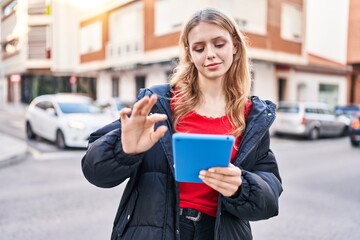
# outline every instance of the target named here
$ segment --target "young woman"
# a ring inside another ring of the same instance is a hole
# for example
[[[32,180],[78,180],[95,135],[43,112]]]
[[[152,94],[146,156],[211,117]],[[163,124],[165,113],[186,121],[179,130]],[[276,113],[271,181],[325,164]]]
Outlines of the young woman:
[[[251,84],[245,40],[232,20],[218,10],[212,9],[205,9],[195,13],[185,25],[180,38],[180,62],[174,73],[170,84],[160,85],[140,91],[137,102],[132,109],[124,109],[120,114],[120,120],[102,128],[91,135],[88,149],[82,161],[82,167],[85,177],[96,186],[109,188],[116,186],[128,179],[115,220],[111,239],[179,239],[183,240],[194,239],[252,239],[249,221],[266,219],[278,215],[278,199],[282,191],[281,181],[275,157],[270,149],[269,128],[275,117],[275,105],[268,101],[263,101],[256,97],[249,97]],[[203,183],[192,183],[176,182],[174,176],[171,135],[175,132],[218,134],[231,134],[236,137],[231,158],[231,163],[228,167],[205,169],[198,174]]]

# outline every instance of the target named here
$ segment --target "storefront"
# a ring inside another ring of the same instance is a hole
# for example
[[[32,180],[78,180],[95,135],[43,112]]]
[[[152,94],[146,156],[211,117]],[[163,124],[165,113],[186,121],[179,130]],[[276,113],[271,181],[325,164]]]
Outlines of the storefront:
[[[8,85],[8,102],[19,103],[29,103],[36,97],[40,95],[49,94],[53,94],[62,92],[65,93],[79,93],[84,94],[96,99],[96,79],[87,77],[63,76],[57,76],[34,74],[23,74],[21,75],[11,75],[7,77]]]

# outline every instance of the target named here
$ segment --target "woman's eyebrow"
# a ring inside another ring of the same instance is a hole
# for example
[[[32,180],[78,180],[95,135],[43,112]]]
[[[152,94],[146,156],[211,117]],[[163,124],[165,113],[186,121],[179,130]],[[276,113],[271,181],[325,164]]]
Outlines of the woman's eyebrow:
[[[218,40],[222,40],[226,41],[226,40],[223,36],[219,36],[214,38],[213,38],[209,41],[213,42]],[[204,41],[197,41],[199,42],[195,42],[191,44],[192,46],[196,45],[203,44],[206,42]]]

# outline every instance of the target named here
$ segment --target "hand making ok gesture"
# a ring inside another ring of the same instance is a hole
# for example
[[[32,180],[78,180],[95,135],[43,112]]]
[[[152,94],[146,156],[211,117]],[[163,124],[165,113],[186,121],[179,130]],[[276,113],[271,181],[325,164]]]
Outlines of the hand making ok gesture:
[[[167,126],[161,126],[154,130],[155,123],[166,120],[168,117],[164,114],[159,114],[157,113],[149,115],[150,112],[157,100],[157,95],[153,93],[150,97],[148,96],[143,97],[142,99],[135,103],[132,109],[126,108],[120,111],[120,118],[122,127],[121,131],[121,136],[122,148],[125,153],[130,154],[136,154],[144,152],[151,148],[167,131]]]

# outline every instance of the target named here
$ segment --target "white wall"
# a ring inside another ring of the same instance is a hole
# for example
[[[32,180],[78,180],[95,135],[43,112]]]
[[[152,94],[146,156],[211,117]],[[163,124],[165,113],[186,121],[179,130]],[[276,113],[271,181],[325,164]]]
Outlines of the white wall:
[[[52,9],[52,17],[53,21],[52,28],[52,70],[56,72],[74,72],[76,66],[79,62],[79,53],[78,55],[79,48],[78,39],[79,29],[79,25],[78,21],[79,17],[79,10],[70,4],[66,1],[52,1],[53,6]]]
[[[103,72],[99,72],[101,73],[99,74],[96,82],[97,94],[97,99],[107,99],[112,97],[112,78],[111,74]]]
[[[338,86],[338,100],[337,104],[342,105],[346,105],[346,98],[347,80],[345,76],[340,76],[323,74],[296,72],[294,73],[292,81],[289,81],[291,84],[292,99],[289,100],[297,100],[297,86],[302,83],[305,84],[304,97],[307,101],[320,101],[319,88],[319,84],[330,84]]]
[[[264,62],[254,62],[253,61],[252,66],[254,73],[253,89],[253,93],[251,94],[258,96],[262,99],[267,100],[276,101],[277,97],[276,94],[277,92],[276,85],[275,68],[273,64]]]
[[[349,5],[349,0],[308,0],[306,6],[307,17],[306,30],[307,51],[312,54],[338,62],[345,64],[347,55],[347,37],[348,27]]]
[[[154,66],[148,74],[147,73],[145,85],[146,87],[150,87],[154,85],[163,84],[167,82],[167,77],[166,72],[162,68],[155,66],[155,68]]]
[[[120,100],[127,102],[131,102],[135,100],[137,95],[136,90],[135,77],[134,73],[130,72],[125,72],[121,74],[120,79],[120,85],[119,83],[120,89],[119,94]]]

